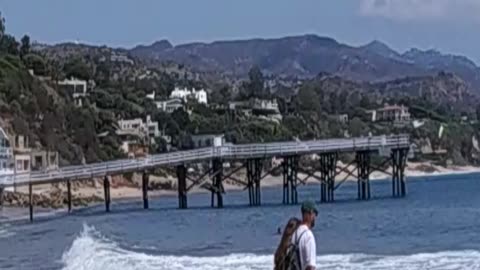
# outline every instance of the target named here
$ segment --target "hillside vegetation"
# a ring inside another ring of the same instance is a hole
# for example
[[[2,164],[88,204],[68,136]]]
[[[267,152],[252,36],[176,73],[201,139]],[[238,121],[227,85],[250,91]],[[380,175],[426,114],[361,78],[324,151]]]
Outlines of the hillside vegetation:
[[[338,67],[331,73],[314,74],[319,70],[314,68],[310,74],[312,78],[302,80],[301,86],[293,85],[267,86],[267,80],[281,80],[274,75],[264,76],[264,68],[252,65],[256,62],[247,61],[248,71],[241,65],[241,72],[248,72],[247,79],[232,81],[221,76],[211,77],[181,63],[153,60],[149,62],[141,58],[157,59],[149,51],[149,47],[137,48],[134,58],[129,51],[105,47],[70,44],[43,47],[31,45],[27,35],[19,43],[3,30],[0,37],[0,117],[2,126],[11,134],[23,134],[29,136],[32,146],[60,152],[61,164],[74,164],[127,157],[119,151],[121,140],[115,133],[118,119],[145,118],[148,114],[159,123],[160,129],[172,138],[172,150],[192,148],[192,134],[215,134],[224,133],[227,140],[234,143],[267,142],[299,139],[303,140],[350,136],[364,136],[407,132],[420,147],[428,139],[434,149],[447,149],[449,154],[441,157],[441,161],[452,160],[455,164],[479,163],[478,150],[473,146],[472,138],[478,138],[479,128],[477,122],[461,121],[462,117],[474,120],[480,111],[476,109],[478,99],[470,84],[457,75],[443,72],[406,77],[387,81],[361,82],[346,79],[338,75]],[[209,89],[210,106],[188,101],[186,111],[180,109],[170,114],[159,111],[151,100],[145,97],[153,92],[158,100],[167,99],[174,86],[204,88]],[[386,123],[372,123],[364,111],[381,107],[384,103],[401,104],[410,107],[413,118],[424,120],[425,125],[415,129],[411,124],[399,127]],[[278,101],[281,118],[273,119],[260,113],[251,115],[227,109],[229,101],[251,101],[258,98]],[[59,89],[57,82],[70,76],[90,81],[89,95],[82,107],[75,106],[71,94]],[[310,44],[321,44],[328,47],[340,47],[335,41],[308,37],[303,50],[312,52],[312,57],[318,57]],[[263,60],[264,64],[280,68],[284,67],[282,50],[278,49]],[[166,141],[159,137],[150,147],[150,154],[167,151]],[[156,45],[155,50],[174,50],[167,43]],[[222,65],[234,65],[235,61],[229,57],[221,58]],[[338,120],[338,114],[347,114],[350,120],[345,123]],[[361,72],[370,67],[358,64],[354,70]],[[250,48],[247,42],[235,44],[236,48]],[[185,46],[177,49],[197,52],[193,46]],[[441,124],[446,128],[443,136],[437,136]],[[410,69],[404,75],[413,75],[418,69]],[[352,52],[352,48],[341,45],[341,49]],[[214,46],[227,46],[220,42]],[[293,40],[287,39],[285,47]],[[271,48],[278,48],[274,41]],[[382,76],[372,72],[373,77]]]

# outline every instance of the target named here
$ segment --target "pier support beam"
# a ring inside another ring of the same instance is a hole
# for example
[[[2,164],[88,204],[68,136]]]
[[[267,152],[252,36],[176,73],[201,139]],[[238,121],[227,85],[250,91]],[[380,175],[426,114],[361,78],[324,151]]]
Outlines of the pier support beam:
[[[72,210],[72,205],[71,188],[71,184],[70,180],[67,180],[67,198],[68,210],[69,214]]]
[[[406,187],[404,171],[405,170],[408,153],[409,149],[407,148],[403,148],[399,149],[393,149],[391,153],[392,167],[392,193],[393,197],[402,197],[406,196]]]
[[[370,172],[370,151],[362,151],[356,153],[356,157],[358,182],[358,200],[369,200],[371,196],[370,187],[370,178],[369,180]]]
[[[321,184],[321,202],[333,202],[334,200],[335,181],[337,160],[338,156],[337,153],[324,153],[320,155],[320,160]]]
[[[29,186],[29,214],[30,222],[33,222],[33,197],[32,184],[30,181]]]
[[[283,204],[298,204],[297,183],[298,161],[299,160],[298,156],[287,156],[289,157],[284,157],[283,166]]]
[[[105,202],[106,212],[110,212],[110,182],[108,176],[105,176],[104,179],[103,183],[104,185],[104,194]]]
[[[211,206],[215,208],[215,198],[216,196],[217,208],[223,208],[223,197],[224,189],[222,181],[223,179],[223,164],[222,160],[218,159],[213,159],[212,162],[213,173],[212,178],[211,199]]]
[[[142,175],[142,191],[143,203],[143,207],[144,209],[148,209],[149,208],[148,193],[149,178],[149,174],[145,171]]]
[[[0,207],[3,206],[3,199],[4,201],[3,197],[4,199],[3,195],[4,187],[0,187]]]
[[[260,185],[262,169],[262,159],[256,158],[258,159],[251,159],[247,160],[246,166],[247,170],[247,184],[249,195],[249,202],[250,206],[257,206],[261,205],[261,190]]]
[[[187,207],[187,176],[186,178],[187,171],[185,165],[179,165],[176,167],[176,171],[178,182],[178,186],[177,184],[178,189],[179,209],[186,209]]]

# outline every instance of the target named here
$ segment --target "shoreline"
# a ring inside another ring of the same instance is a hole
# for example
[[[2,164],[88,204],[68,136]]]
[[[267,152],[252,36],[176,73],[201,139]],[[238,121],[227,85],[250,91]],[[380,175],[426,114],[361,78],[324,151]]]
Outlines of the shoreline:
[[[413,163],[409,162],[405,172],[406,178],[433,177],[455,175],[463,175],[480,173],[480,167],[468,166],[456,166],[447,168],[435,165],[428,162]],[[95,206],[101,204],[104,199],[102,186],[98,186],[98,180],[90,180],[90,185],[80,184],[73,188],[72,193],[72,201],[76,200],[76,204],[72,203],[72,210],[76,209]],[[138,199],[142,200],[142,191],[138,175],[128,183],[124,180],[112,179],[112,183],[115,182],[111,187],[111,200],[129,201]],[[148,193],[149,198],[160,198],[166,196],[177,196],[176,183],[176,179],[172,177],[158,177],[152,175],[150,183],[158,187],[162,185],[169,185],[171,189],[163,189],[149,190]],[[66,194],[66,186],[60,185],[54,186],[50,184],[35,186],[34,191],[35,196],[42,196],[48,200],[50,194],[51,201],[64,202],[65,197],[56,198],[54,199],[52,194]],[[33,205],[40,212],[58,212],[67,211],[67,207],[66,203],[61,203],[55,206],[47,201],[41,205]],[[262,179],[261,187],[281,187],[283,184],[283,176],[269,176]],[[21,204],[8,204],[4,202],[3,206],[0,209],[0,224],[5,217],[2,209],[27,209],[25,203]],[[391,176],[387,173],[375,171],[371,173],[370,181],[388,181]],[[244,189],[243,185],[234,184],[230,181],[226,180],[224,183],[225,192],[238,191]],[[189,192],[191,194],[205,194],[211,192],[198,186],[194,186]],[[15,193],[11,192],[11,194],[20,194],[24,197],[28,196],[27,187],[21,187]],[[336,181],[340,181],[345,178],[346,173],[342,172],[337,176]],[[354,177],[351,176],[346,178],[346,182],[355,181]],[[306,183],[319,182],[310,178]],[[303,179],[306,175],[299,173],[299,178]],[[353,166],[346,168],[352,171]],[[386,171],[391,173],[391,167]]]

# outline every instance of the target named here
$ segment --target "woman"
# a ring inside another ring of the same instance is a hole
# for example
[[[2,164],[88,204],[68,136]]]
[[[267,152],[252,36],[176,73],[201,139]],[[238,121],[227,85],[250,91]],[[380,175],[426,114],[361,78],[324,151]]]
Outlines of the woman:
[[[301,222],[300,220],[294,217],[295,218],[290,218],[287,224],[284,229],[282,237],[278,247],[275,253],[274,260],[274,270],[281,270],[286,269],[285,260],[285,256],[289,247],[291,242],[291,238],[293,234],[296,230],[300,224]]]

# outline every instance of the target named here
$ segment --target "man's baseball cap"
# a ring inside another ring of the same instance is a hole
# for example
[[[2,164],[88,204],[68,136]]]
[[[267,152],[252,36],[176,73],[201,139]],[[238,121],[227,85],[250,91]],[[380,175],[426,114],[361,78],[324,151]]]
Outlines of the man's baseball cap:
[[[308,200],[302,203],[301,209],[302,213],[305,212],[314,212],[316,216],[318,215],[318,211],[316,206],[314,202],[310,200]]]

